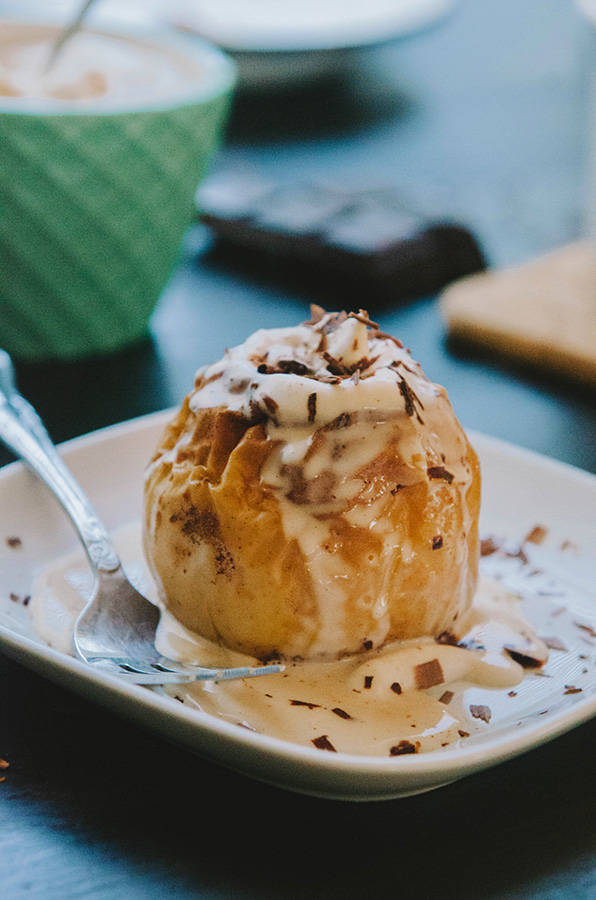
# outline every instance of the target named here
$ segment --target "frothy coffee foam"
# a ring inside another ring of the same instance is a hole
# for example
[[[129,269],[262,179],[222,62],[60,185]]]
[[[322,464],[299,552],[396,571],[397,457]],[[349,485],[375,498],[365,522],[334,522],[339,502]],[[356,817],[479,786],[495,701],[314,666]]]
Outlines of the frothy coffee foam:
[[[20,23],[3,23],[0,32],[0,97],[30,100],[45,100],[74,102],[91,101],[100,103],[124,101],[141,103],[178,96],[202,78],[203,70],[195,60],[166,45],[85,29],[70,40],[48,73],[46,68],[59,27]]]

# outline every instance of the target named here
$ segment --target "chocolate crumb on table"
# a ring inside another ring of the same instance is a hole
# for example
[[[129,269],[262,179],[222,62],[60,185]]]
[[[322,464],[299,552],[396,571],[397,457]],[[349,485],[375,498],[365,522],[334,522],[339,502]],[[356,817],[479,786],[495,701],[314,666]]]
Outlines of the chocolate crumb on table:
[[[364,678],[364,689],[371,689],[374,676],[370,675],[366,675]]]
[[[566,695],[580,693],[582,692],[582,689],[572,685],[565,685],[564,695],[565,694]]]
[[[446,690],[439,698],[439,702],[448,705],[454,697],[454,691]]]
[[[7,547],[11,549],[20,549],[22,546],[22,541],[20,537],[16,536],[8,536],[5,541]]]

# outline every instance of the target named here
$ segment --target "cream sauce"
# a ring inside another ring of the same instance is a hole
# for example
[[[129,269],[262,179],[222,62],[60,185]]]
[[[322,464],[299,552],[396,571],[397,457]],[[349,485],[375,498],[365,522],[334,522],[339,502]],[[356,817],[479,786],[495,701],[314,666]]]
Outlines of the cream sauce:
[[[518,612],[517,599],[492,579],[482,578],[475,601],[459,632],[472,649],[438,643],[429,638],[396,644],[381,650],[334,662],[313,662],[289,665],[283,674],[226,682],[168,686],[166,692],[181,701],[208,714],[264,734],[295,743],[355,754],[388,756],[432,750],[458,741],[462,734],[470,731],[470,716],[462,706],[462,685],[476,685],[502,690],[514,687],[524,679],[524,669],[503,648],[507,644],[546,661],[548,651]],[[91,588],[91,578],[81,553],[57,561],[38,580],[28,607],[33,629],[48,645],[72,655],[72,628]],[[158,650],[168,657],[215,667],[255,664],[256,660],[210,643],[185,629],[164,610],[157,640]],[[116,544],[130,578],[156,603],[156,594],[140,551],[140,525],[134,524],[116,534]]]

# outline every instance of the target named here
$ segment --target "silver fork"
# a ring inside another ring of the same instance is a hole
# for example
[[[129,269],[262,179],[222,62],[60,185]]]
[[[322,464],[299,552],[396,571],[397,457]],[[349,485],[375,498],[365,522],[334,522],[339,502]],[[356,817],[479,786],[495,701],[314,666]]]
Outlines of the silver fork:
[[[82,543],[95,578],[92,595],[77,619],[74,629],[74,644],[78,657],[96,669],[111,675],[117,675],[129,682],[143,684],[187,683],[198,680],[226,680],[264,675],[283,671],[283,665],[217,669],[181,664],[159,654],[155,647],[155,637],[160,615],[158,608],[137,591],[127,579],[108,533],[86,495],[60,457],[36,411],[16,390],[11,359],[5,351],[0,350],[0,438],[8,448],[27,463],[54,493],[68,515]]]

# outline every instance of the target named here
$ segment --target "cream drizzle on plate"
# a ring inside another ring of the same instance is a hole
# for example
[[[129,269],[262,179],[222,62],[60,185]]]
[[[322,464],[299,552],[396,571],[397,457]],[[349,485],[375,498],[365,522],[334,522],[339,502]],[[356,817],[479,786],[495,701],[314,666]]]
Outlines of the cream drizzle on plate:
[[[482,576],[475,601],[459,632],[472,649],[440,643],[428,638],[396,644],[385,649],[334,662],[315,662],[290,665],[284,674],[240,681],[169,686],[164,690],[174,698],[208,714],[252,730],[295,743],[359,755],[395,755],[432,750],[457,742],[470,731],[470,711],[464,708],[462,685],[475,685],[501,690],[513,688],[523,680],[526,671],[503,648],[506,644],[545,661],[548,649],[518,612],[518,599],[493,580]],[[91,587],[91,577],[80,552],[59,560],[44,572],[36,584],[28,608],[33,629],[49,646],[72,655],[72,625]],[[253,659],[213,644],[186,630],[164,611],[157,641],[159,651],[170,657],[211,666],[254,664]],[[130,578],[155,602],[156,596],[140,552],[140,527],[136,522],[116,533],[116,543]],[[479,717],[476,726],[486,728],[488,723]]]

